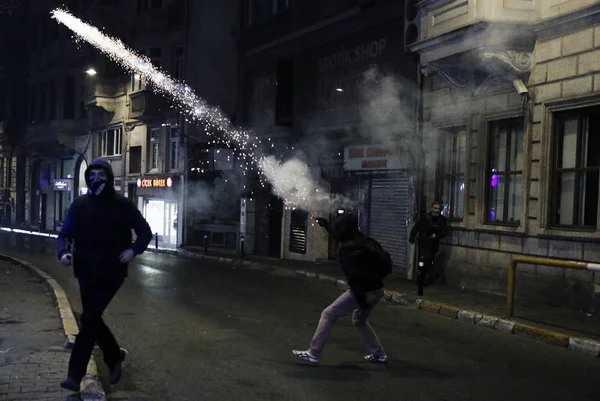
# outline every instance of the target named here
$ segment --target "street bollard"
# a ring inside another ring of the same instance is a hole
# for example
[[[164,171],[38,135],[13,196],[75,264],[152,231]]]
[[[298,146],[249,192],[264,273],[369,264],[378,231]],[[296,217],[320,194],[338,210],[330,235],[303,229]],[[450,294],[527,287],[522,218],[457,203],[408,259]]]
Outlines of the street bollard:
[[[158,233],[155,233],[155,248],[158,249]]]
[[[244,239],[242,236],[241,240],[240,257],[241,260],[245,259],[244,258]]]
[[[207,255],[208,255],[208,236],[206,233],[204,236],[204,254]]]

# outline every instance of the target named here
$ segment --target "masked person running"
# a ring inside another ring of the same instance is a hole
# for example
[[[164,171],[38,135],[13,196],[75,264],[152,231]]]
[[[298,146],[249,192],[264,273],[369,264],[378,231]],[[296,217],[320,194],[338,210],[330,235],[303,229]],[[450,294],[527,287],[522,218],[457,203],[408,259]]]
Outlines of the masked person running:
[[[330,305],[323,310],[317,327],[308,350],[303,351],[297,350],[292,351],[297,357],[312,364],[317,363],[323,351],[324,346],[336,320],[352,312],[352,321],[362,337],[370,353],[363,358],[369,362],[382,363],[387,362],[387,356],[376,334],[367,319],[384,294],[383,279],[392,271],[392,259],[379,243],[359,232],[358,227],[358,220],[355,214],[347,214],[339,217],[332,223],[322,218],[316,220],[323,227],[341,244],[338,253],[338,260],[350,288],[340,296]]]
[[[447,218],[441,214],[442,206],[440,202],[434,201],[431,205],[431,211],[419,219],[412,228],[409,237],[409,243],[414,244],[416,238],[418,242],[418,268],[417,283],[419,296],[423,296],[423,287],[427,285],[429,280],[428,275],[433,272],[435,256],[439,249],[439,241],[446,236],[448,228]]]
[[[95,343],[99,345],[103,353],[103,358],[109,370],[109,382],[114,385],[119,381],[122,371],[122,363],[126,354],[102,319],[102,314],[123,283],[128,271],[128,264],[139,254],[144,252],[152,238],[152,232],[147,222],[133,203],[115,192],[113,171],[108,161],[100,158],[93,161],[85,172],[85,179],[89,189],[88,194],[75,199],[68,211],[57,240],[57,257],[64,266],[74,265],[74,276],[78,279],[82,304],[81,328],[70,357],[67,378],[61,382],[61,387],[74,391],[80,391],[80,383],[85,374]],[[132,228],[137,236],[136,241],[132,244]],[[73,241],[73,251],[69,250],[67,241]]]

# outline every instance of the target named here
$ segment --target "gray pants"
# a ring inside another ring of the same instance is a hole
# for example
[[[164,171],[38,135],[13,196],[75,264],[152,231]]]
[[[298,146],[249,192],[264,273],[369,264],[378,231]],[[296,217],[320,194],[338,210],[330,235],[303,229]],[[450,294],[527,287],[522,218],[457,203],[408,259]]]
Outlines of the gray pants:
[[[316,358],[320,358],[324,346],[337,319],[352,313],[352,321],[362,337],[370,354],[377,356],[381,356],[385,354],[384,350],[377,336],[367,320],[370,313],[383,296],[383,288],[378,290],[366,293],[366,300],[370,307],[368,311],[361,311],[355,298],[351,290],[348,290],[338,297],[333,303],[323,310],[309,349],[310,354]]]

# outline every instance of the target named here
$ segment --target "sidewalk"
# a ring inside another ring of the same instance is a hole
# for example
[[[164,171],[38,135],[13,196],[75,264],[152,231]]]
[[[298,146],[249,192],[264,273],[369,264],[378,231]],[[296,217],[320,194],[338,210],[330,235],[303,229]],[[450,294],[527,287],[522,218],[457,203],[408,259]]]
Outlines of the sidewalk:
[[[68,398],[73,392],[61,390],[59,383],[66,375],[66,370],[70,352],[63,347],[64,338],[60,318],[53,304],[54,300],[48,288],[22,267],[2,261],[0,268],[0,401],[17,400],[52,400],[79,399],[75,397]]]
[[[66,377],[70,351],[65,348],[65,332],[61,317],[56,307],[56,297],[43,278],[34,276],[26,266],[0,260],[0,401],[24,400],[28,401],[87,400],[104,400],[103,395],[88,378],[82,384],[82,393],[78,394],[60,388],[60,381]]]
[[[419,309],[439,314],[466,322],[516,335],[546,342],[557,346],[566,347],[595,356],[600,356],[600,317],[594,316],[564,307],[558,307],[516,299],[514,317],[507,319],[506,297],[469,290],[464,290],[447,285],[433,285],[425,288],[423,297],[416,296],[416,283],[392,275],[385,280],[386,290],[386,300],[405,305],[412,305]],[[197,258],[217,259],[222,262],[235,263],[262,270],[284,270],[315,279],[321,279],[344,286],[342,272],[335,261],[322,261],[313,263],[253,256],[246,256],[242,262],[234,251],[209,249],[208,257],[204,255],[204,249],[200,247],[187,247],[176,251],[148,249],[153,252],[177,254],[183,256]]]

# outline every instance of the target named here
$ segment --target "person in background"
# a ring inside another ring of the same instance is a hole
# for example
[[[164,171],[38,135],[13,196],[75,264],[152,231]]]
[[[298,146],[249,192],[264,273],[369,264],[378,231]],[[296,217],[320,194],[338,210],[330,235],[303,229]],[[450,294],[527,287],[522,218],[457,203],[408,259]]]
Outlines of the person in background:
[[[138,255],[145,251],[152,238],[152,233],[148,224],[135,205],[125,198],[115,192],[113,171],[108,161],[100,158],[93,161],[85,172],[85,179],[89,189],[88,194],[75,199],[70,207],[57,239],[57,257],[64,266],[73,265],[75,276],[79,283],[82,305],[81,328],[70,357],[67,378],[61,382],[61,387],[74,391],[80,391],[80,383],[85,374],[95,343],[101,348],[104,360],[109,369],[109,382],[114,385],[119,381],[122,373],[122,363],[126,354],[102,319],[102,314],[123,283],[128,271],[128,264]],[[135,232],[136,240],[132,244],[132,228]],[[75,249],[70,250],[67,244],[72,241]]]
[[[446,236],[448,226],[446,217],[441,214],[442,206],[440,202],[434,201],[431,205],[431,211],[419,219],[412,228],[409,237],[409,243],[414,244],[416,239],[418,242],[418,268],[417,283],[419,296],[423,296],[423,287],[427,285],[428,275],[434,268],[434,258],[439,249],[439,241]]]
[[[359,232],[357,215],[351,214],[340,215],[332,224],[322,217],[317,219],[318,224],[323,227],[341,244],[338,253],[338,259],[350,289],[345,292],[323,311],[309,348],[305,350],[292,350],[293,354],[297,357],[312,364],[316,364],[321,356],[325,344],[336,320],[352,312],[352,322],[361,335],[370,353],[364,357],[368,362],[383,363],[387,362],[387,356],[377,336],[367,320],[376,305],[384,295],[383,280],[392,271],[392,261],[390,255],[374,240],[365,236]]]

